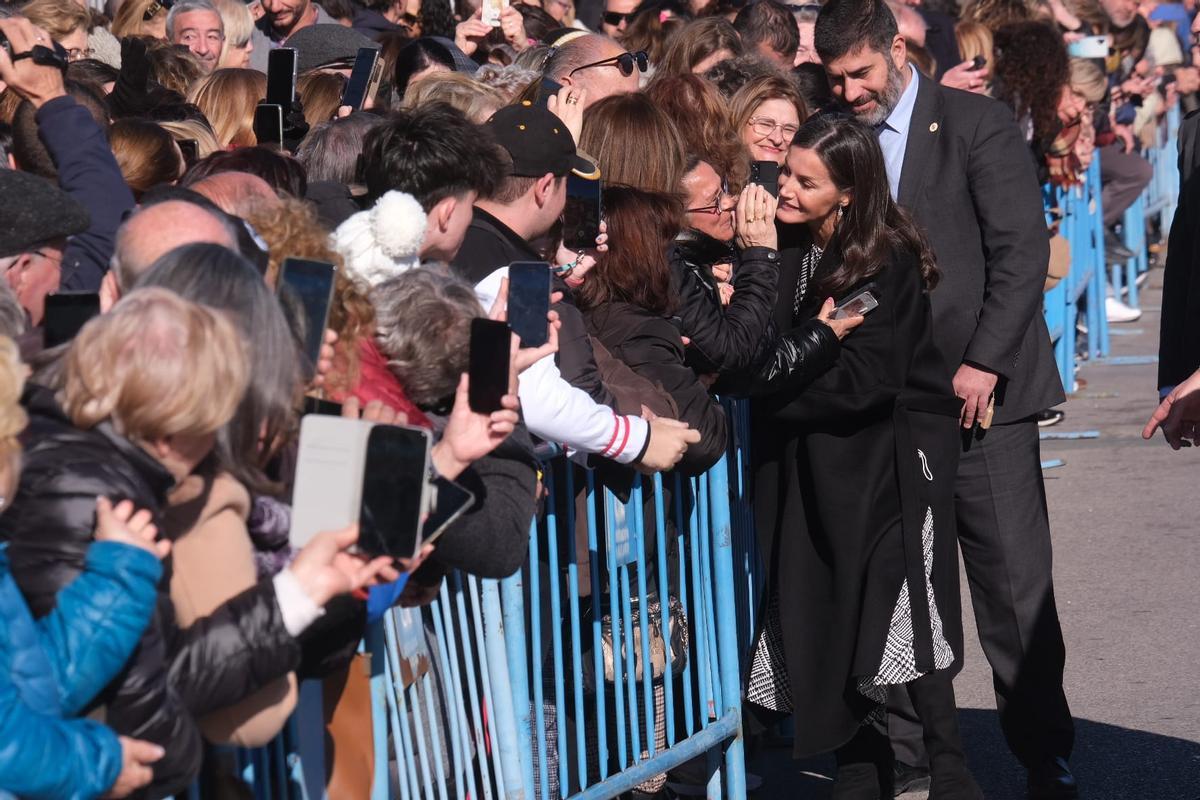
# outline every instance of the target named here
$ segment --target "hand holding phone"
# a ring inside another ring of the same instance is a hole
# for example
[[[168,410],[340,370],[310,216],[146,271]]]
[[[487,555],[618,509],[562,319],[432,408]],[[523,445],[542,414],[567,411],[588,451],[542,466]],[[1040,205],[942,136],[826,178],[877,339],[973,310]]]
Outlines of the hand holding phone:
[[[382,63],[379,49],[370,47],[359,48],[350,77],[347,82],[339,106],[347,106],[355,110],[360,110],[372,104],[382,76]]]
[[[854,293],[837,304],[830,315],[830,319],[839,320],[857,316],[864,316],[878,307],[879,303],[875,295],[876,286],[872,283]]]
[[[301,351],[304,359],[303,368],[306,383],[314,378],[324,342],[333,296],[336,267],[331,263],[292,258],[288,258],[283,261],[277,287],[277,293],[288,321],[301,346]]]
[[[563,243],[566,248],[577,251],[596,247],[596,238],[600,235],[600,224],[602,216],[602,185],[600,180],[588,180],[570,173],[567,180],[567,195],[563,216]]]
[[[548,324],[547,317],[549,310],[551,268],[547,262],[515,262],[508,267],[507,322],[512,331],[519,337],[521,348],[536,348],[546,343],[548,338]]]
[[[489,414],[502,409],[502,398],[509,393],[511,350],[511,332],[507,323],[481,318],[476,318],[471,321],[469,361],[469,406],[472,411],[483,414]]]

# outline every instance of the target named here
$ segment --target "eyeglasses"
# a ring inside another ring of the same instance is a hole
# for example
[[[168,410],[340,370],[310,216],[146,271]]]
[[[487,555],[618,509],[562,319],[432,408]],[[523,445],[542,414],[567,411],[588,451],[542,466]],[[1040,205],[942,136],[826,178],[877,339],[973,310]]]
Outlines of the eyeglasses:
[[[90,48],[72,48],[66,50],[68,62],[74,62],[91,58],[94,51]]]
[[[603,22],[611,26],[616,27],[620,25],[623,21],[631,21],[635,15],[635,12],[622,13],[620,12],[604,12],[603,17]]]
[[[687,213],[692,213],[718,215],[727,211],[731,210],[731,207],[726,207],[725,202],[731,198],[727,187],[724,183],[713,204],[705,206],[685,209]]]
[[[648,55],[644,50],[633,53],[626,52],[619,55],[581,66],[569,71],[568,77],[582,70],[604,66],[616,66],[623,76],[627,77],[633,74],[635,65],[639,72],[645,73],[648,68]]]
[[[779,123],[772,119],[763,117],[757,117],[748,121],[748,124],[757,135],[761,137],[766,137],[772,135],[776,129],[780,130],[786,140],[790,141],[796,134],[799,126],[794,124],[785,124]]]
[[[178,43],[185,45],[189,47],[203,39],[212,47],[219,47],[223,44],[225,37],[223,33],[216,31],[210,31],[202,35],[198,32],[194,31],[184,31],[178,38]]]

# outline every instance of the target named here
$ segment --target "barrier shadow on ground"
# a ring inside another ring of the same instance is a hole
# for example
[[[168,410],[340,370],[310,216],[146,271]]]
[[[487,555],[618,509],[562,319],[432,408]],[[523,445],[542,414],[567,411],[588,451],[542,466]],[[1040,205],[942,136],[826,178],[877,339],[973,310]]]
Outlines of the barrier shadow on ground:
[[[1200,719],[1197,723],[1195,741],[1075,717],[1076,741],[1071,763],[1084,800],[1200,800]],[[1025,772],[1007,748],[995,710],[961,709],[959,719],[969,764],[987,800],[1026,800]],[[824,800],[830,796],[834,766],[832,758],[793,760],[789,744],[779,746],[758,746],[747,756],[747,769],[763,779],[762,787],[750,795],[756,800]]]

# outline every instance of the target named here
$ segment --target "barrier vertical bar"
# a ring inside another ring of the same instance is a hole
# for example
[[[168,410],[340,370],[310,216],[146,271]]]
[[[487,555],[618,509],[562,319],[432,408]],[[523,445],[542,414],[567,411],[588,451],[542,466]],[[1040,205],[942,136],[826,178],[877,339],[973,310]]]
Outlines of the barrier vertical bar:
[[[476,676],[477,665],[483,664],[482,654],[476,659],[471,635],[472,629],[467,618],[466,602],[467,592],[460,573],[456,570],[452,575],[455,591],[458,633],[463,650],[464,663],[462,667],[466,680],[468,694],[462,722],[466,744],[473,744],[480,774],[480,784],[484,800],[489,800],[492,796],[488,755],[485,751],[485,741],[480,712],[481,699]],[[479,798],[474,782],[474,770],[468,762],[466,766],[471,776],[471,785],[472,800]],[[469,710],[470,725],[468,728],[466,715]],[[468,759],[472,748],[468,747]],[[478,602],[473,607],[478,610]]]
[[[601,576],[602,562],[599,555],[595,497],[595,475],[590,471],[586,475],[587,482],[585,491],[591,583],[593,657],[596,710],[598,776],[602,780],[608,776],[608,758],[605,679],[602,644],[603,595],[601,588]]]
[[[572,692],[574,703],[575,739],[578,779],[580,789],[587,784],[586,722],[585,717],[582,672],[583,667],[578,565],[578,556],[576,543],[575,490],[572,464],[566,463],[565,478],[567,502],[568,586],[573,673]],[[570,792],[570,786],[565,782],[561,787],[562,796],[566,797]]]
[[[457,701],[465,695],[459,672],[460,654],[460,637],[447,635],[454,632],[450,587],[452,582],[444,579],[440,588],[440,613],[432,613],[437,638],[442,646],[442,692],[448,699],[444,704],[448,725],[450,768],[458,800],[464,800],[465,790],[473,800],[476,796],[474,781],[474,770],[466,768],[465,753],[469,753],[469,745],[465,741],[465,720],[462,714],[462,703]],[[464,772],[467,778],[467,786],[463,787]]]
[[[388,718],[388,706],[386,692],[390,691],[386,673],[386,645],[382,622],[377,621],[368,626],[365,636],[366,648],[371,657],[371,673],[370,682],[372,702],[372,729],[374,748],[375,769],[372,781],[371,800],[388,800],[389,792],[389,782],[388,765],[389,761],[387,728]]]
[[[606,543],[606,558],[609,588],[609,615],[612,647],[613,671],[613,688],[617,745],[618,769],[622,769],[627,765],[626,752],[626,724],[622,680],[624,676],[623,640],[620,634],[623,628],[622,619],[622,605],[618,591],[618,570],[610,529]],[[613,507],[615,499],[609,490],[603,489],[605,506],[607,510],[606,519],[615,519]],[[597,676],[596,680],[598,693],[606,691],[603,669]]]
[[[724,703],[720,716],[733,715],[737,722],[736,735],[726,747],[725,769],[728,797],[736,800],[746,797],[744,750],[741,722],[741,684],[735,610],[732,603],[725,601],[721,587],[732,590],[734,585],[733,559],[728,497],[727,459],[723,457],[710,472],[711,516],[713,564],[719,598],[717,604],[717,644],[720,655],[720,678]]]
[[[559,796],[566,798],[566,788],[569,783],[569,759],[566,752],[567,738],[566,728],[561,593],[558,551],[558,519],[554,503],[548,501],[546,518],[547,544],[551,609],[550,630],[552,639],[556,722],[556,753],[559,766]],[[547,470],[545,474],[547,490],[551,498],[555,497],[552,471]],[[568,539],[573,538],[573,530],[568,530]]]
[[[538,794],[542,800],[549,800],[549,774],[545,724],[543,666],[541,639],[541,610],[540,569],[538,523],[535,518],[531,526],[528,561],[529,587],[529,621],[531,686],[533,697],[532,703],[533,735],[537,745],[537,781]],[[522,720],[527,712],[519,709]],[[524,636],[520,644],[524,648]],[[510,636],[513,631],[505,630]]]
[[[665,648],[664,677],[664,698],[666,737],[668,747],[675,745],[674,705],[673,654],[671,646],[670,585],[668,567],[668,556],[669,542],[667,537],[664,508],[666,500],[664,494],[661,473],[654,473],[653,480],[658,577],[660,601],[662,612],[664,641],[668,644]]]
[[[522,800],[533,795],[533,774],[529,704],[529,686],[525,646],[523,590],[520,570],[518,573],[502,581],[486,580],[482,582],[484,621],[493,703],[491,718],[496,732],[494,742],[499,749],[503,771],[503,797],[507,800]],[[522,709],[519,715],[514,709]]]
[[[655,753],[655,735],[656,719],[654,697],[652,660],[650,650],[648,593],[646,572],[653,567],[646,559],[644,513],[644,479],[638,477],[635,483],[634,505],[638,547],[637,554],[637,582],[640,612],[639,616],[642,647],[641,652],[643,702],[646,737],[645,752],[652,758]],[[659,587],[660,619],[664,634],[667,630],[666,624],[669,620],[665,598],[665,587]]]
[[[476,648],[480,655],[479,673],[487,717],[486,727],[481,727],[480,713],[478,709],[473,709],[477,726],[481,731],[479,738],[481,743],[488,751],[491,758],[495,775],[495,785],[499,793],[503,792],[506,786],[503,759],[500,748],[492,743],[495,736],[497,711],[492,692],[490,662],[491,655],[489,651],[483,623],[484,608],[481,589],[480,579],[475,576],[469,576],[468,585],[470,589],[473,606],[472,622],[475,634]],[[499,649],[503,658],[503,643]]]
[[[673,498],[679,554],[678,564],[679,572],[680,602],[693,630],[698,624],[694,609],[688,601],[688,586],[689,556],[688,537],[685,532],[683,509],[683,481],[679,473],[675,473]],[[683,669],[682,678],[685,727],[688,736],[692,735],[695,729],[695,720],[693,710],[693,696],[695,692],[694,667],[695,658],[689,652],[689,658]],[[691,646],[695,648],[696,636],[691,634]]]

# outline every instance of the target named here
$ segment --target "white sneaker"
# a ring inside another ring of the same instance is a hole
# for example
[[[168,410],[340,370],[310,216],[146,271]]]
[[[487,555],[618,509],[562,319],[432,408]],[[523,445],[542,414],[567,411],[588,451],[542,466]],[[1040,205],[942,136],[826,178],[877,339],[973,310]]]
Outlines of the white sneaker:
[[[1142,315],[1142,311],[1129,306],[1114,297],[1108,297],[1106,300],[1106,314],[1108,323],[1127,323],[1137,321]]]

